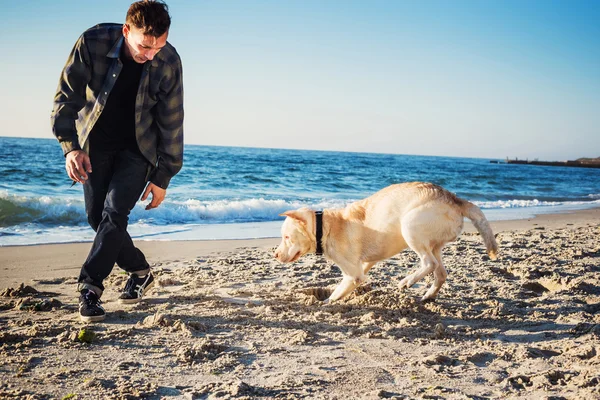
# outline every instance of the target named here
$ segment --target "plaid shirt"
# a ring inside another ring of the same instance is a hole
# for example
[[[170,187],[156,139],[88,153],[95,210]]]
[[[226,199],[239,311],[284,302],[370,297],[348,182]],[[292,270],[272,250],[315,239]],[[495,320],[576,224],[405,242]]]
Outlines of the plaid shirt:
[[[55,97],[51,121],[54,134],[60,143],[65,155],[72,150],[82,149],[89,153],[89,145],[88,136],[102,112],[122,68],[122,64],[119,57],[124,41],[121,24],[100,24],[89,29],[80,36],[73,49],[62,72]],[[135,104],[135,132],[137,143],[142,154],[155,167],[149,180],[165,190],[171,179],[181,169],[183,160],[183,95],[182,66],[180,58],[174,47],[167,43],[153,59],[144,64]]]

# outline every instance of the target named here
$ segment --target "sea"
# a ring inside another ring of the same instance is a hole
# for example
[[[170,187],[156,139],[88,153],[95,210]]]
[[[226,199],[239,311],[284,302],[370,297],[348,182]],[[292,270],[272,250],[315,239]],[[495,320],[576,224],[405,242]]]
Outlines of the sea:
[[[546,213],[557,213],[600,206],[600,169],[508,164],[499,159],[445,157],[371,153],[185,145],[183,170],[172,179],[165,200],[159,208],[147,211],[143,208],[147,202],[138,202],[130,215],[128,230],[134,240],[204,240],[270,238],[279,236],[284,211],[307,206],[313,209],[338,208],[365,197],[391,184],[412,181],[423,181],[435,183],[478,205],[489,220],[523,219]],[[28,245],[93,241],[94,233],[87,223],[84,207],[82,185],[73,186],[65,171],[63,153],[55,138],[43,139],[0,137],[0,246]]]

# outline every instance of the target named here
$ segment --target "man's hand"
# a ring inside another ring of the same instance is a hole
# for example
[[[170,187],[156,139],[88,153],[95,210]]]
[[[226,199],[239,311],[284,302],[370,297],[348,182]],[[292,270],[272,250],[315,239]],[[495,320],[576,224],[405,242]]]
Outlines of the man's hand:
[[[92,168],[90,158],[86,152],[82,150],[73,150],[66,155],[65,167],[69,178],[76,182],[83,184],[87,181],[88,177],[87,173],[92,173]]]
[[[150,203],[144,208],[148,210],[158,207],[163,201],[166,195],[166,189],[163,189],[156,185],[151,182],[149,182],[141,198],[142,201],[145,201],[150,193],[152,193],[152,199]]]

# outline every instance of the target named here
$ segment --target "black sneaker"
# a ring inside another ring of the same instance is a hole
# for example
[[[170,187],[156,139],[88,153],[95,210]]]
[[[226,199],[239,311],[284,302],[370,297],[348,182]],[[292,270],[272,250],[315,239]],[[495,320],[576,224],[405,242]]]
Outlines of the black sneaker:
[[[83,322],[96,322],[104,320],[106,315],[105,311],[101,305],[101,301],[93,290],[85,289],[81,290],[79,300],[79,309],[80,317]]]
[[[152,274],[148,272],[148,274],[142,277],[132,274],[130,276],[122,293],[119,298],[119,302],[125,304],[137,303],[137,302],[141,301],[142,297],[153,287],[155,282]]]

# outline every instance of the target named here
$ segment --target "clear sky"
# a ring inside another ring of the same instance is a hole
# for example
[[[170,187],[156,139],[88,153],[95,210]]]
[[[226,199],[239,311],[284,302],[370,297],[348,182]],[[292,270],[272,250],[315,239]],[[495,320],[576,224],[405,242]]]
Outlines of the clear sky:
[[[545,160],[558,160],[600,156],[600,1],[561,0],[443,1],[252,0],[168,1],[173,21],[168,41],[179,50],[184,68],[186,142],[191,144],[356,151],[493,158],[514,157]],[[49,121],[53,97],[62,67],[77,37],[87,28],[99,22],[123,22],[130,1],[110,0],[2,1],[0,41],[0,136],[52,137]]]

